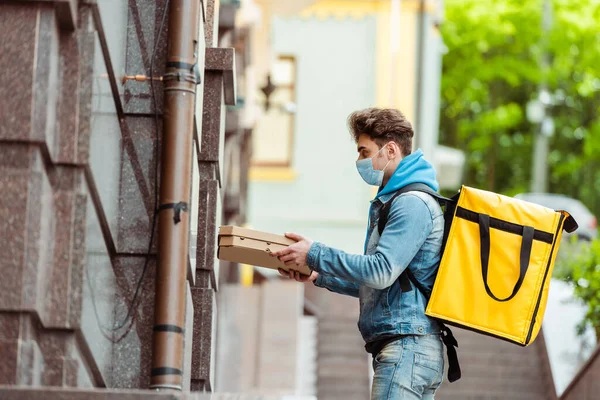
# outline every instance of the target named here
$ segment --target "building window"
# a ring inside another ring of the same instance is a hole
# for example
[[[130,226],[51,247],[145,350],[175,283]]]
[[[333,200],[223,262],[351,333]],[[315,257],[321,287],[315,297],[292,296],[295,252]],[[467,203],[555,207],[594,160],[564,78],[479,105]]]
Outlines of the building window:
[[[253,146],[252,167],[267,167],[290,168],[292,161],[296,100],[295,96],[296,76],[296,59],[291,56],[280,56],[274,64],[270,77],[274,90],[267,97],[265,90],[268,84],[259,89],[257,96],[259,105],[261,105],[263,114],[258,120],[253,131]]]

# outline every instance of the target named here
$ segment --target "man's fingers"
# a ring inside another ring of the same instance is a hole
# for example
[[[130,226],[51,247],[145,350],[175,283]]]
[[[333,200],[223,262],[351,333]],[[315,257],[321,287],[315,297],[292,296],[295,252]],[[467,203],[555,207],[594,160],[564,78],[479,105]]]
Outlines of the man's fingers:
[[[295,280],[302,283],[305,283],[309,281],[313,281],[317,278],[318,274],[314,273],[308,276],[303,274],[298,271],[291,269],[287,271],[281,268],[278,268],[278,272],[283,276],[287,278]],[[296,266],[295,262],[292,260],[287,262],[286,265],[292,266]]]
[[[289,278],[290,278],[290,274],[288,272],[281,268],[278,268],[278,272],[283,276]]]
[[[289,247],[286,247],[286,248],[276,252],[272,252],[270,256],[279,257],[289,254],[294,251]]]
[[[292,270],[286,271],[282,268],[278,268],[278,272],[283,276],[297,281],[300,282],[304,282],[306,281],[306,277],[297,271]],[[294,262],[290,262],[291,265],[294,265]]]
[[[301,277],[298,271],[292,270],[290,270],[291,276],[292,274],[293,279],[299,282],[302,282]]]
[[[288,261],[296,259],[294,258],[296,257],[292,254],[290,254],[283,256],[279,257],[279,260],[284,263],[288,262]]]
[[[304,239],[304,237],[298,234],[294,233],[286,233],[285,236],[291,239],[296,241],[300,241]]]

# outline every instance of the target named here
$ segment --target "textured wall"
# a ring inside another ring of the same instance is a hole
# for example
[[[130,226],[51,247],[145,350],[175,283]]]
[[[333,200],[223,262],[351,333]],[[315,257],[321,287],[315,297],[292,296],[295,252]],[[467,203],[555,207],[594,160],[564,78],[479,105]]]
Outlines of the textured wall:
[[[81,336],[84,271],[86,256],[85,246],[87,211],[87,190],[84,177],[89,154],[89,109],[93,35],[85,29],[72,31],[71,17],[76,17],[85,28],[90,21],[90,9],[73,7],[70,11],[44,3],[5,3],[0,6],[0,34],[3,38],[3,50],[0,55],[0,94],[4,100],[0,109],[0,152],[3,156],[0,165],[0,189],[3,194],[0,204],[0,215],[3,221],[0,238],[4,245],[0,259],[0,272],[3,277],[0,287],[0,324],[2,328],[0,354],[7,361],[0,370],[0,382],[7,384],[69,386],[101,384],[101,377],[82,367],[88,365],[89,348]]]
[[[106,1],[78,6],[78,1],[62,1],[5,3],[0,5],[0,34],[3,38],[0,59],[0,94],[5,100],[0,107],[0,188],[3,194],[0,205],[2,252],[0,259],[0,355],[7,360],[0,369],[0,384],[91,387],[145,388],[149,382],[154,302],[154,263],[152,253],[143,277],[154,207],[157,134],[161,135],[162,84],[154,84],[159,125],[155,124],[153,104],[149,82],[123,81],[124,75],[150,75],[151,56],[157,43],[153,76],[163,75],[167,25],[158,39],[159,26],[165,5],[165,1]],[[215,305],[213,291],[216,284],[210,264],[203,279],[195,280],[195,271],[189,271],[188,278],[204,286],[187,291],[186,357],[183,369],[188,389],[192,380],[192,344],[203,345],[195,363],[196,371],[207,370],[202,379],[209,380],[214,324]],[[222,136],[221,106],[224,89],[233,89],[223,84],[223,72],[212,70],[214,92],[198,85],[197,127],[204,121],[217,121],[214,136]],[[201,222],[213,229],[220,206],[213,200],[213,207]],[[201,22],[199,34],[200,72],[204,82],[204,27]],[[218,197],[218,191],[212,188],[192,204],[199,209],[207,208],[207,196]],[[194,334],[193,319],[203,322],[197,327],[209,330],[201,336]],[[129,319],[125,320],[139,282],[140,289]],[[211,12],[210,29],[217,29],[218,13]],[[205,101],[216,104],[211,111],[202,116]],[[205,268],[209,255],[200,264]],[[210,4],[218,10],[218,1]]]

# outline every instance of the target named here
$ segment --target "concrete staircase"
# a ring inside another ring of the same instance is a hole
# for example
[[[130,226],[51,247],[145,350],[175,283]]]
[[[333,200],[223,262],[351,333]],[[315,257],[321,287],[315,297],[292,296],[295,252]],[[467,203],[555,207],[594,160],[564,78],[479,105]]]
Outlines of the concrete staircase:
[[[370,397],[369,383],[369,358],[364,349],[364,344],[356,326],[356,319],[342,318],[333,318],[329,316],[319,320],[318,333],[318,372],[317,391],[319,399],[332,400],[364,400]]]

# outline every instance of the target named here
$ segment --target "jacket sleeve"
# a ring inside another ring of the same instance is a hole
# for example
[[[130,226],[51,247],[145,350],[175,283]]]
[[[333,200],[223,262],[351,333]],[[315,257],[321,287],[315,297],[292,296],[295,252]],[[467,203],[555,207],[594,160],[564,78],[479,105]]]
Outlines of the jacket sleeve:
[[[375,253],[370,255],[354,255],[324,245],[318,242],[313,243],[307,257],[308,266],[315,271],[351,282],[355,284],[381,290],[391,286],[408,266],[422,246],[433,229],[433,224],[431,212],[423,200],[417,196],[407,193],[396,198],[390,210],[388,221],[377,246]]]
[[[319,274],[318,278],[314,282],[315,286],[321,287],[333,292],[354,297],[359,297],[359,287],[356,283],[347,281],[337,278],[331,276],[327,276],[323,274]]]

